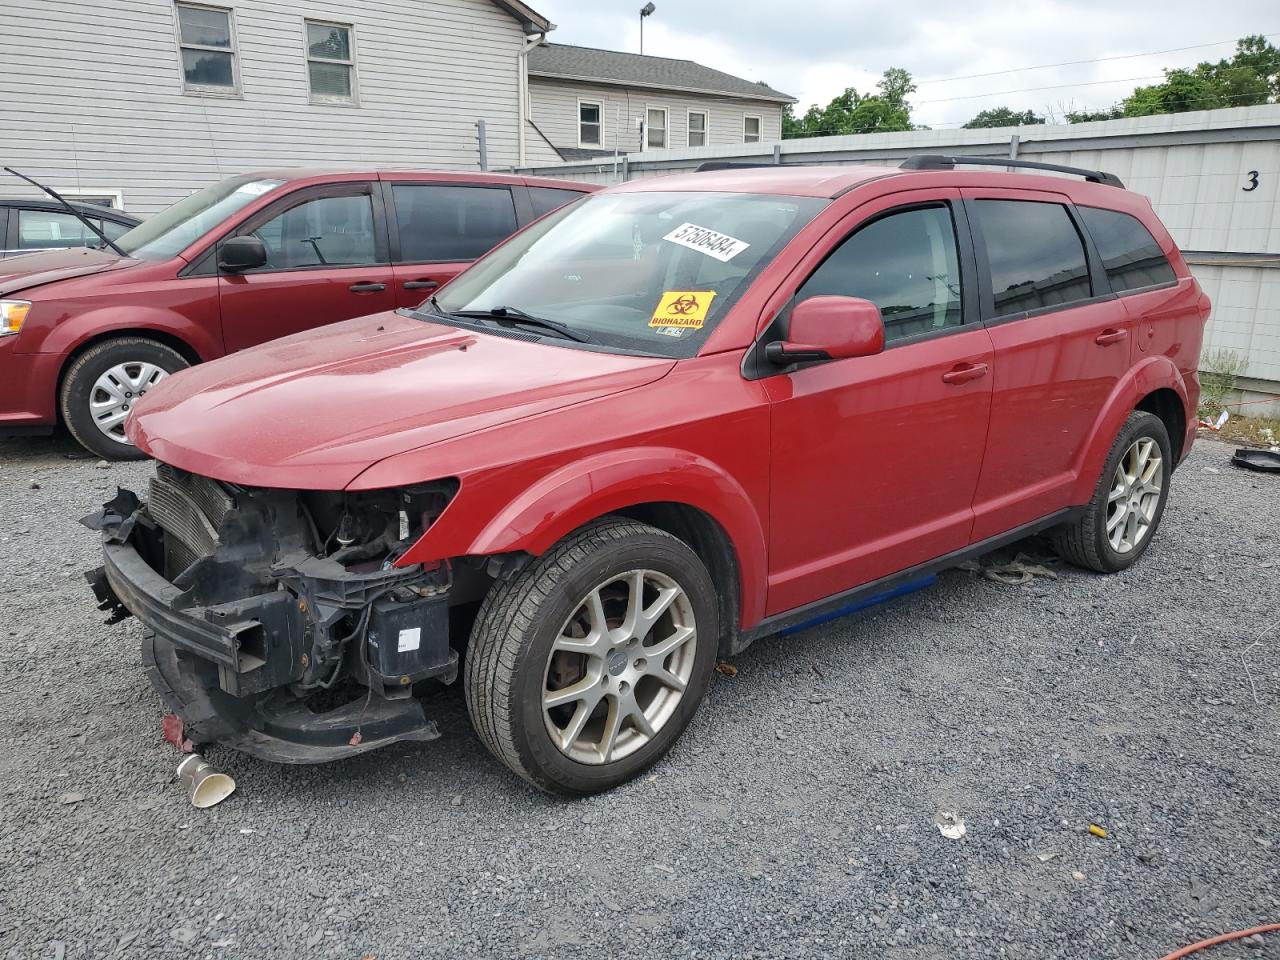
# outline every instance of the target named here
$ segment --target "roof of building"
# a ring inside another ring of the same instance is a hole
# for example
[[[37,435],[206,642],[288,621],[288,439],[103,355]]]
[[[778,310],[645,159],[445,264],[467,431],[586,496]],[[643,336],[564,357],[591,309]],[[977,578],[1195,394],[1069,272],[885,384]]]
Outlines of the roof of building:
[[[492,0],[497,6],[517,19],[521,24],[526,35],[537,33],[545,33],[555,28],[553,23],[547,18],[519,0]]]
[[[672,90],[782,103],[795,103],[796,99],[765,84],[751,81],[689,61],[553,43],[543,43],[529,52],[529,76]]]

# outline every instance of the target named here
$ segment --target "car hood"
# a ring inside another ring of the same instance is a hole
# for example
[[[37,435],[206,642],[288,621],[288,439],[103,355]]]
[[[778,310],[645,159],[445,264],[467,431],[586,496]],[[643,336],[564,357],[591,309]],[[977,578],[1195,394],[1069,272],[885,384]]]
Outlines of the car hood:
[[[156,386],[138,406],[127,425],[128,435],[141,449],[161,461],[198,474],[245,485],[302,489],[342,489],[370,466],[387,457],[497,425],[652,382],[669,372],[675,361],[595,352],[458,328],[385,312],[271,342],[173,375]]]
[[[85,248],[28,253],[0,260],[0,296],[10,295],[29,288],[54,282],[136,266],[141,261],[121,257],[108,251]]]

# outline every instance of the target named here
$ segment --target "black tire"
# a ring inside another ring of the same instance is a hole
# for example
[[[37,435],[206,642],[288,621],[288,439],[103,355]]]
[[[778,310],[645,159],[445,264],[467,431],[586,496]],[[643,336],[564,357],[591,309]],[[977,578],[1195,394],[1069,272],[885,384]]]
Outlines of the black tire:
[[[718,636],[718,607],[714,585],[703,563],[683,541],[661,530],[624,518],[608,518],[592,523],[564,539],[508,580],[496,582],[485,598],[471,634],[464,678],[465,697],[473,726],[485,746],[510,769],[544,791],[576,797],[601,792],[634,778],[666,753],[693,716],[708,687],[716,660]],[[546,728],[542,700],[553,642],[588,594],[612,576],[643,568],[670,578],[683,590],[695,619],[695,649],[687,685],[670,716],[646,743],[620,759],[602,763],[582,763],[561,751]]]
[[[143,460],[147,456],[127,441],[113,439],[102,432],[95,423],[90,408],[94,385],[112,367],[137,363],[150,363],[163,369],[168,374],[190,366],[180,353],[152,339],[128,336],[106,340],[91,347],[75,359],[64,377],[60,394],[60,409],[63,422],[76,441],[89,451],[107,460]]]
[[[1061,556],[1074,565],[1101,573],[1114,573],[1130,567],[1143,555],[1155,536],[1167,501],[1173,462],[1170,440],[1164,423],[1156,416],[1146,412],[1136,411],[1130,414],[1113,443],[1092,497],[1084,509],[1074,520],[1054,529],[1051,537]],[[1125,552],[1118,552],[1112,545],[1107,534],[1108,506],[1113,477],[1122,458],[1134,443],[1143,439],[1154,440],[1160,451],[1161,487],[1149,529],[1134,547]]]

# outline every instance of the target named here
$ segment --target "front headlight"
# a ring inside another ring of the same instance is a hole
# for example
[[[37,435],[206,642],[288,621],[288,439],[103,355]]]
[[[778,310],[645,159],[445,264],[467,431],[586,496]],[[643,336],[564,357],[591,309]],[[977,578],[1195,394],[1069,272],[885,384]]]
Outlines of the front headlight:
[[[29,301],[13,300],[0,300],[0,336],[16,335],[21,329],[32,305]]]

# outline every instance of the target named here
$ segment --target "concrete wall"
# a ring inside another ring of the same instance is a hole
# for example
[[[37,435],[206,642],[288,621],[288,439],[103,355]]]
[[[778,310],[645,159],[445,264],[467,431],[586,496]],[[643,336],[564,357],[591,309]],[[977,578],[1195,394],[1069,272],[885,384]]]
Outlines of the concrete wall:
[[[629,155],[618,178],[656,177],[689,170],[709,159],[816,164],[895,164],[915,153],[947,153],[1007,157],[1012,146],[1021,158],[1106,170],[1118,174],[1130,189],[1146,194],[1184,252],[1193,271],[1215,303],[1204,348],[1234,350],[1248,361],[1242,385],[1260,393],[1280,395],[1280,108],[1279,104],[1071,125],[972,130],[942,130],[782,141],[757,145],[641,153]],[[537,173],[601,183],[613,180],[609,162],[540,167]]]
[[[641,149],[639,122],[645,119],[647,108],[666,108],[668,115],[668,148],[688,148],[688,111],[698,109],[707,113],[708,144],[714,146],[743,146],[744,116],[760,116],[763,142],[780,139],[782,108],[778,103],[622,87],[614,85],[556,81],[534,76],[529,79],[532,120],[556,147],[578,148],[578,105],[583,100],[602,105],[604,128],[601,149],[613,151],[617,135],[618,150],[627,154]]]
[[[233,10],[241,84],[238,96],[184,93],[172,0],[42,0],[37,4],[0,0],[3,66],[0,70],[0,160],[69,193],[119,191],[125,209],[145,216],[222,177],[257,169],[304,166],[338,168],[404,167],[478,169],[476,119],[486,119],[490,167],[517,162],[519,22],[489,0],[388,0],[351,4],[328,0],[230,0],[209,4]],[[303,18],[354,25],[358,104],[313,104],[308,88]],[[0,196],[24,196],[32,191],[14,178],[2,174]]]

